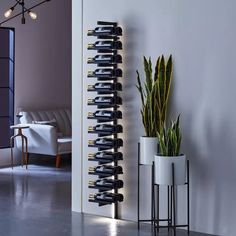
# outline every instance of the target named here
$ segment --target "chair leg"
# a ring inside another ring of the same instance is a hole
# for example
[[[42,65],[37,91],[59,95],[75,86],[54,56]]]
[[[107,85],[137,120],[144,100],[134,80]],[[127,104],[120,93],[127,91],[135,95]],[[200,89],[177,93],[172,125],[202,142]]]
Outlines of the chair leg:
[[[19,136],[19,134],[17,134],[15,135],[10,138],[11,155],[11,164],[13,170],[13,164],[14,166],[13,161],[13,143],[15,138]]]
[[[57,154],[56,159],[56,168],[60,168],[61,162],[61,155],[59,154]]]
[[[22,137],[25,141],[25,158],[24,159],[25,163],[23,164],[26,164],[26,169],[28,169],[28,159],[29,161],[28,152],[28,140],[26,136],[22,135]]]
[[[25,141],[22,135],[21,134],[22,144],[22,160],[21,164],[22,166],[23,167],[25,163],[25,158],[24,145],[24,141]]]
[[[27,151],[27,165],[29,165],[29,153]]]
[[[13,170],[13,139],[15,138],[11,137],[10,141],[11,151],[11,166]]]

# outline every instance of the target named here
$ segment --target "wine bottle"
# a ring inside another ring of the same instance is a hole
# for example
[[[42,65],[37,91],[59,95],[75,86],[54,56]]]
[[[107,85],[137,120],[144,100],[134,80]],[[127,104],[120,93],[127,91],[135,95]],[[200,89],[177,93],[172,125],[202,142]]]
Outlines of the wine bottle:
[[[103,180],[97,180],[95,184],[97,186],[107,187],[118,188],[122,188],[123,186],[123,181],[121,180],[105,179],[101,179]]]
[[[88,130],[90,131],[105,132],[110,132],[111,134],[116,133],[121,133],[123,129],[121,125],[116,125],[102,124],[98,124],[100,125],[93,126],[89,126]]]
[[[117,188],[122,188],[123,186],[123,181],[121,180],[105,179],[102,179],[94,181],[89,181],[89,186],[92,187],[101,187],[114,188],[112,189]]]
[[[122,42],[120,41],[96,41],[96,42],[92,44],[88,44],[88,49],[101,50],[118,50],[122,49]]]
[[[104,152],[90,153],[88,154],[88,158],[91,159],[95,159],[93,158],[104,160],[122,160],[123,154],[120,152],[114,152],[102,151]]]
[[[91,173],[104,174],[102,173],[107,174],[121,174],[122,172],[122,167],[120,166],[104,165],[100,165],[102,166],[90,167],[89,168],[89,172]]]
[[[121,139],[104,138],[103,138],[99,138],[95,140],[89,140],[88,143],[90,145],[105,146],[111,147],[110,148],[119,146],[123,146],[123,140]]]
[[[88,85],[88,90],[104,91],[107,91],[108,92],[116,90],[117,91],[121,91],[122,89],[122,85],[119,83],[97,83],[93,85]]]
[[[104,201],[113,203],[114,202],[118,202],[116,201],[122,202],[124,198],[122,194],[118,194],[106,192],[102,193],[90,194],[89,196],[89,200],[96,201],[96,200],[99,201]]]
[[[123,74],[121,69],[117,68],[119,69],[97,69],[94,71],[88,71],[88,77],[122,77],[122,73]]]
[[[122,56],[120,55],[96,55],[96,56],[92,58],[88,58],[87,62],[90,63],[100,64],[110,63],[114,64],[112,63],[121,63],[122,61]]]
[[[104,110],[101,110],[94,112],[95,113],[91,112],[88,113],[88,117],[97,118],[106,118],[113,119],[117,118],[118,119],[122,118],[122,112],[120,111],[116,111]]]
[[[122,28],[120,27],[104,26],[106,27],[96,27],[96,28],[92,30],[88,30],[88,36],[92,35],[95,36],[107,36],[111,35],[118,36],[122,35]]]
[[[115,104],[119,105],[122,104],[122,100],[121,97],[112,97],[106,96],[102,96],[100,97],[96,97],[93,99],[88,99],[88,104],[107,104],[111,105]]]

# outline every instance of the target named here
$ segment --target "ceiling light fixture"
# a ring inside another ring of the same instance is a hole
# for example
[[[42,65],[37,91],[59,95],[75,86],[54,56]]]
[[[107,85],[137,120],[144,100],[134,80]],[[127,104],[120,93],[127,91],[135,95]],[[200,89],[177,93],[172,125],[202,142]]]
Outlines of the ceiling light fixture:
[[[44,0],[41,2],[35,5],[30,7],[31,8],[26,8],[25,5],[25,0],[15,0],[16,2],[13,6],[8,9],[4,14],[5,18],[7,18],[7,19],[0,23],[0,26],[5,23],[19,16],[21,16],[21,23],[24,24],[26,23],[25,16],[26,12],[29,15],[32,20],[36,20],[37,18],[37,14],[33,11],[31,10],[47,2],[52,1],[50,0]],[[12,14],[18,4],[21,8],[21,12],[16,14],[17,15],[12,16]]]
[[[35,12],[29,11],[28,12],[28,13],[31,18],[31,19],[36,20],[37,18],[37,14]]]
[[[10,17],[14,9],[14,7],[11,7],[11,8],[7,10],[4,14],[5,17],[8,18]]]

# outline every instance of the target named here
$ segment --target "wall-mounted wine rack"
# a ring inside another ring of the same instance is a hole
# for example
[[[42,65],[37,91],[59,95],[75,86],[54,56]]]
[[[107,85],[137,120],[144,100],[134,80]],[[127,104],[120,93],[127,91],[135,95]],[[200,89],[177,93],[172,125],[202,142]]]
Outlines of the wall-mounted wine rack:
[[[97,135],[97,139],[91,140],[88,141],[88,147],[95,148],[99,151],[88,154],[88,160],[97,163],[97,166],[89,167],[89,174],[97,176],[98,179],[94,181],[89,181],[89,188],[98,190],[98,193],[89,195],[89,201],[97,203],[101,206],[110,204],[114,204],[114,218],[118,219],[118,203],[123,201],[123,196],[118,190],[123,187],[123,181],[117,177],[124,172],[118,162],[123,160],[123,155],[118,149],[123,146],[123,140],[118,138],[118,134],[123,132],[123,128],[118,122],[122,117],[122,113],[119,109],[119,106],[122,105],[122,99],[117,93],[122,90],[122,84],[117,81],[123,74],[118,65],[122,63],[122,56],[118,54],[118,50],[122,50],[122,43],[119,39],[122,34],[122,29],[118,26],[116,22],[111,22],[97,21],[97,27],[93,30],[89,30],[87,35],[96,37],[97,41],[94,43],[88,44],[88,50],[93,50],[97,52],[97,55],[88,59],[87,63],[92,64],[97,66],[97,69],[88,72],[87,79],[96,79],[97,83],[88,86],[87,92],[96,92],[97,96],[93,99],[88,99],[88,105],[97,107],[97,111],[88,113],[88,119],[95,120],[99,124],[88,127],[88,133]]]

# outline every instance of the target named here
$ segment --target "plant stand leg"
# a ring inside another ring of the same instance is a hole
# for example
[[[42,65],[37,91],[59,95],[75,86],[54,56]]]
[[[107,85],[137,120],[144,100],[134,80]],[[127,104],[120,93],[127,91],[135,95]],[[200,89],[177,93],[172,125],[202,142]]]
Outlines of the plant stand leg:
[[[154,228],[156,225],[156,204],[155,199],[156,191],[155,184],[154,182],[154,186],[153,201],[153,214]]]
[[[170,190],[171,194],[170,199],[171,197],[170,202],[170,224],[172,227],[173,223],[173,209],[172,211],[173,205],[173,188],[174,187],[170,186]]]
[[[159,202],[160,196],[160,187],[158,183],[157,188],[157,229],[158,233],[159,231],[160,226],[159,228],[160,225],[160,212],[159,214],[160,210],[160,203],[159,205],[160,200]]]
[[[188,235],[190,232],[190,204],[189,189],[189,160],[187,160],[187,223],[188,227],[187,225]]]
[[[174,231],[174,236],[176,236],[176,213],[175,200],[176,202],[175,195],[175,174],[174,163],[172,163],[172,179],[173,195],[173,219],[174,223],[173,227]]]
[[[167,211],[168,226],[168,232],[170,228],[170,200],[169,191],[170,193],[169,184],[167,187],[167,202],[168,200],[167,205],[167,209],[168,213]]]
[[[137,211],[138,227],[138,231],[140,228],[140,210],[139,206],[140,196],[140,143],[138,143],[138,186],[137,193],[138,191],[137,198]]]
[[[154,199],[154,193],[155,189],[154,182],[154,163],[153,161],[152,168],[152,174],[150,175],[152,175],[151,179],[152,177],[151,184],[151,190],[152,188],[151,192],[152,190],[151,201],[151,220],[152,228],[155,224],[154,223],[154,218],[155,220],[154,215],[155,208]]]

